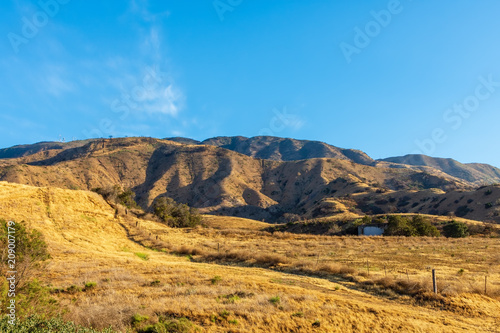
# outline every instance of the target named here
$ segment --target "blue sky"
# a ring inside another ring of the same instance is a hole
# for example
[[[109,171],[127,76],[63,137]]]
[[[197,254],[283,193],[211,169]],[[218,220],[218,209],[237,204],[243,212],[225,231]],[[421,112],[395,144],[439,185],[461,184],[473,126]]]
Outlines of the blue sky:
[[[0,146],[49,141],[80,139],[99,136],[148,136],[157,137],[184,136],[201,140],[209,137],[240,135],[246,136],[267,135],[324,141],[340,147],[361,149],[375,159],[417,152],[439,157],[451,157],[463,162],[482,162],[500,166],[496,143],[500,141],[500,43],[499,2],[493,0],[391,1],[219,0],[166,1],[140,0],[118,1],[45,0],[39,1],[8,0],[0,2],[0,84]]]

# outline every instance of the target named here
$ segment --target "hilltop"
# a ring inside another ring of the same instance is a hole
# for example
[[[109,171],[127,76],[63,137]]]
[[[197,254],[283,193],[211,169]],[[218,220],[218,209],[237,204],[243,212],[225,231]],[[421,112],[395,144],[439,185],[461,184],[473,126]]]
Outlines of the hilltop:
[[[500,169],[487,164],[475,163],[471,163],[463,164],[453,159],[435,158],[424,155],[407,155],[405,156],[388,158],[380,160],[380,161],[412,166],[420,166],[434,168],[454,177],[476,184],[492,184],[500,182]]]

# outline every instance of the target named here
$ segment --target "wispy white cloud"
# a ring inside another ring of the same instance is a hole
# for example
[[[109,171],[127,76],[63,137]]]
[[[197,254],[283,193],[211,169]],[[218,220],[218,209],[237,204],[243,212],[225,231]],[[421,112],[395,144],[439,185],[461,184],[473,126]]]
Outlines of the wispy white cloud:
[[[170,11],[165,11],[157,13],[151,13],[148,9],[150,3],[146,0],[131,0],[129,3],[129,12],[140,17],[143,21],[148,22],[156,22],[161,19],[166,18],[170,15]]]
[[[119,76],[111,79],[114,85],[120,87],[122,99],[130,97],[131,101],[128,105],[135,113],[171,115],[175,117],[183,110],[186,98],[181,88],[177,85],[170,72],[169,64],[165,57],[166,49],[162,35],[162,20],[169,17],[169,12],[151,13],[148,8],[150,4],[145,0],[131,0],[129,4],[129,14],[147,26],[139,36],[139,48],[141,55],[141,59],[135,59],[129,64],[127,69],[121,71]]]
[[[46,92],[56,97],[59,97],[66,93],[74,90],[74,86],[73,83],[65,79],[60,75],[56,73],[52,73],[47,75],[43,80],[45,84],[44,85]]]

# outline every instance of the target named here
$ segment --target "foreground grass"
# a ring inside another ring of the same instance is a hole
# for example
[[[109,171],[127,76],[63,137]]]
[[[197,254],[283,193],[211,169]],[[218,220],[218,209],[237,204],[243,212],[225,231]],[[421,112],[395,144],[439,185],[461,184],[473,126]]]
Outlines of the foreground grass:
[[[423,237],[376,237],[300,235],[278,232],[272,233],[250,230],[199,228],[191,230],[154,231],[159,237],[149,237],[149,228],[134,228],[132,224],[127,224],[137,241],[153,248],[183,255],[192,255],[194,261],[242,264],[247,266],[272,267],[281,271],[320,275],[330,274],[342,276],[363,286],[379,285],[402,294],[412,295],[432,291],[431,269],[437,270],[439,294],[446,296],[455,296],[462,293],[475,293],[499,299],[500,295],[500,242],[495,238],[472,238],[458,239]]]
[[[483,239],[456,240],[426,239],[339,237],[307,236],[260,232],[257,227],[240,230],[236,222],[229,228],[171,229],[159,223],[137,219],[131,216],[119,215],[96,195],[87,192],[50,189],[50,218],[40,198],[47,200],[43,189],[13,186],[9,191],[0,192],[1,217],[30,221],[45,234],[52,259],[40,279],[54,291],[52,295],[64,311],[63,320],[100,330],[111,326],[117,331],[150,332],[165,330],[191,332],[481,332],[497,332],[500,318],[500,304],[493,294],[470,293],[467,285],[463,292],[443,290],[446,269],[465,281],[472,274],[480,274],[484,267],[490,267],[488,286],[493,288],[497,282],[498,267],[495,263],[498,246],[493,240]],[[426,266],[437,267],[441,296],[426,296],[429,290],[411,295],[403,293],[409,288],[401,281],[417,281],[420,271],[426,282],[430,273]],[[468,264],[460,274],[456,262]],[[149,261],[139,258],[135,253],[148,254]],[[368,256],[370,273],[364,268]],[[385,276],[383,264],[387,265],[387,282]],[[18,207],[30,207],[28,213]],[[82,213],[94,219],[82,218]]]
[[[110,328],[98,330],[77,325],[72,322],[66,322],[60,318],[44,319],[35,315],[20,321],[18,321],[13,325],[9,324],[9,319],[6,315],[0,319],[0,332],[5,333],[22,333],[26,332],[33,333],[44,333],[48,332],[59,333],[116,333],[118,332]]]

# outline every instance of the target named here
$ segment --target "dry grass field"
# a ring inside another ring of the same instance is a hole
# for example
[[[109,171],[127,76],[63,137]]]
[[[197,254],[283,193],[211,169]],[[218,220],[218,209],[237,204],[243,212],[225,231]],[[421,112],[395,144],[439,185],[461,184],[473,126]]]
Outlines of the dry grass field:
[[[205,222],[207,226],[193,229],[173,229],[157,222],[139,219],[130,213],[116,211],[94,192],[43,188],[0,182],[0,218],[24,222],[44,233],[52,257],[41,277],[43,282],[60,291],[54,294],[67,320],[99,328],[111,325],[116,329],[136,331],[163,318],[179,332],[481,332],[500,332],[500,242],[493,238],[448,239],[444,238],[364,237],[334,237],[262,232],[265,223],[243,219],[207,216]],[[431,294],[430,268],[437,269],[439,295]],[[89,282],[96,282],[95,288],[79,289]],[[484,278],[488,276],[486,296],[484,292]]]

